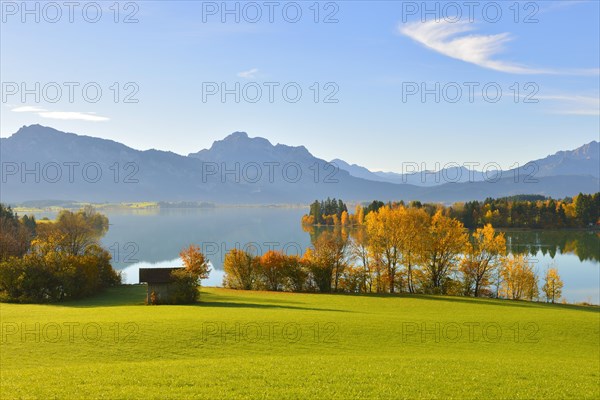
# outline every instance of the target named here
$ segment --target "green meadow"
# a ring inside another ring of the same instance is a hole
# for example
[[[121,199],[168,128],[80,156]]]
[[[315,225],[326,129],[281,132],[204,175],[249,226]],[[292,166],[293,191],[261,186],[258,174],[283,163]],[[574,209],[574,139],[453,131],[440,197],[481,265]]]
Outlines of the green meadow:
[[[248,292],[203,287],[199,304],[187,306],[144,306],[145,286],[116,287],[92,299],[53,305],[1,304],[1,398],[108,398],[178,399],[189,398],[339,399],[356,398],[466,398],[515,399],[600,398],[600,314],[598,308],[510,301],[434,296],[343,295]]]

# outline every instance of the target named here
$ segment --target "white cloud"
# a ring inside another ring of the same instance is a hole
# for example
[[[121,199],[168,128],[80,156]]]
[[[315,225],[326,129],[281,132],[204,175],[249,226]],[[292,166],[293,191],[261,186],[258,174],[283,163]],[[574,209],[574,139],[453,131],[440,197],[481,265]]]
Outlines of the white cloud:
[[[67,120],[77,120],[93,122],[97,122],[106,121],[110,118],[95,115],[95,113],[75,112],[46,111],[38,113],[41,117],[46,118],[52,119]]]
[[[45,109],[33,106],[22,106],[18,107],[11,109],[12,112],[44,112],[48,110],[45,110]]]
[[[25,112],[34,113],[41,117],[50,119],[69,120],[78,120],[92,122],[100,122],[109,120],[109,118],[96,115],[96,113],[92,112],[76,112],[54,111],[50,111],[39,107],[31,106],[22,106],[11,109],[12,112]]]
[[[238,73],[237,76],[241,78],[248,79],[254,79],[259,70],[257,68],[253,68],[247,71],[243,71]]]
[[[507,73],[520,74],[556,74],[579,75],[595,75],[599,73],[598,69],[559,70],[535,68],[507,61],[499,60],[495,57],[505,49],[505,44],[513,40],[509,32],[489,35],[468,33],[474,30],[474,26],[466,21],[455,23],[433,20],[425,22],[418,21],[398,26],[399,32],[430,49],[449,57],[490,69]]]

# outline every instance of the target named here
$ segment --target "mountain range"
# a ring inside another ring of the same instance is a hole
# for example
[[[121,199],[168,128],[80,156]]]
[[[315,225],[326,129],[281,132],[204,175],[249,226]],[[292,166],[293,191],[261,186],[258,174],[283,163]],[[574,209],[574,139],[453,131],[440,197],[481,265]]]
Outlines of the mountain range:
[[[560,151],[547,157],[529,162],[518,168],[502,171],[491,168],[485,170],[469,169],[464,166],[455,165],[435,171],[429,170],[420,171],[416,163],[407,163],[404,169],[418,172],[397,173],[395,172],[371,171],[359,165],[351,164],[339,159],[333,159],[332,163],[349,172],[352,176],[377,181],[393,183],[405,183],[428,187],[450,182],[458,183],[494,180],[496,176],[505,176],[520,177],[524,179],[533,179],[541,177],[562,176],[590,176],[600,178],[600,159],[599,152],[600,146],[597,141],[593,141],[574,150],[568,151]]]
[[[61,200],[97,202],[170,201],[191,201],[227,204],[264,204],[305,203],[330,196],[350,201],[393,200],[415,200],[446,203],[522,194],[540,194],[558,198],[599,191],[599,143],[595,141],[571,151],[561,151],[511,171],[487,171],[487,179],[482,171],[470,171],[462,167],[454,166],[438,172],[425,174],[415,173],[374,172],[338,159],[328,162],[314,156],[303,146],[272,145],[267,139],[259,137],[252,138],[243,132],[236,132],[214,143],[211,147],[185,156],[165,151],[152,150],[140,151],[114,141],[62,132],[49,127],[32,125],[23,127],[10,137],[0,139],[0,156],[2,163],[2,182],[0,201],[14,203],[35,200]]]

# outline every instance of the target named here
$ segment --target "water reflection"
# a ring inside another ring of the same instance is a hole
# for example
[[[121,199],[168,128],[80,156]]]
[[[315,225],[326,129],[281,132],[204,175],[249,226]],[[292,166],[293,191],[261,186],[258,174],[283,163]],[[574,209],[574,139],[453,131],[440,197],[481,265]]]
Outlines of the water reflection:
[[[600,262],[600,232],[577,231],[506,231],[507,250],[513,253],[535,256],[539,253],[554,259],[557,254],[573,254],[577,256],[581,262],[588,261]]]

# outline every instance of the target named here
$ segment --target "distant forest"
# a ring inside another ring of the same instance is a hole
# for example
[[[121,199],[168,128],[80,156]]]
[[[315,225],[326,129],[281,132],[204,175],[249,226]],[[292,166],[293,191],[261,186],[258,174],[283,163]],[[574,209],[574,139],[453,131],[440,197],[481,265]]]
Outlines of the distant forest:
[[[491,224],[496,228],[560,229],[569,228],[583,228],[596,227],[600,225],[600,193],[593,194],[580,194],[572,198],[566,198],[559,200],[537,195],[521,195],[495,199],[489,198],[483,201],[473,201],[445,206],[440,204],[412,201],[406,204],[402,201],[386,203],[376,200],[367,205],[357,205],[354,215],[348,214],[348,209],[344,201],[334,198],[321,201],[316,201],[311,204],[309,213],[303,217],[302,222],[306,225],[350,225],[355,224],[357,215],[361,214],[362,218],[371,212],[376,211],[385,205],[424,209],[431,217],[440,209],[445,216],[453,218],[461,222],[467,229],[473,229]]]

